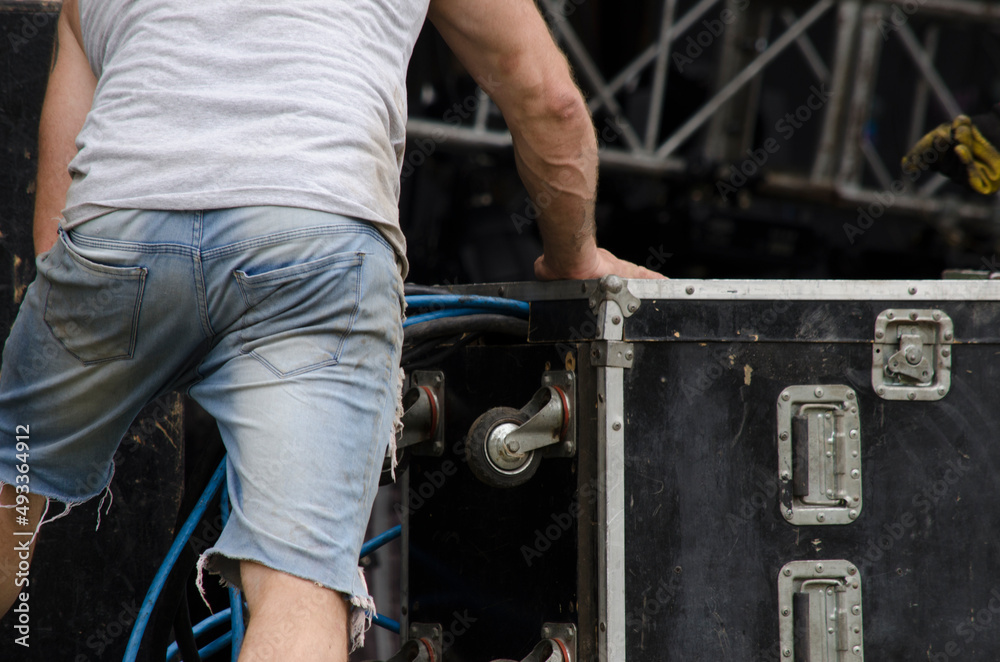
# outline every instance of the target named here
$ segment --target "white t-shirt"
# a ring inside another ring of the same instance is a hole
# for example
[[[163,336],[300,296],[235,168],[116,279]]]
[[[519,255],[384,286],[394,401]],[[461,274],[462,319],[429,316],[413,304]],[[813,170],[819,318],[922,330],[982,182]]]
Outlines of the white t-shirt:
[[[67,195],[66,228],[72,228],[113,208],[191,210],[270,205],[308,208],[350,216],[373,223],[395,248],[405,273],[405,241],[398,224],[399,177],[405,145],[406,68],[427,11],[428,0],[80,0],[80,11],[85,50],[98,82],[91,112],[76,141],[79,152],[69,166],[74,180]]]

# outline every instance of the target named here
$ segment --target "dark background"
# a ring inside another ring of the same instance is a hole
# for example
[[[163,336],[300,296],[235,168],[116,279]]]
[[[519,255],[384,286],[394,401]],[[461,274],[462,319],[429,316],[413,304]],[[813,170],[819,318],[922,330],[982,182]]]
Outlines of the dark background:
[[[746,147],[759,149],[769,137],[777,139],[782,147],[740,193],[723,202],[716,184],[749,157],[739,148],[728,159],[707,160],[704,147],[710,132],[704,128],[680,148],[689,166],[677,175],[649,176],[602,165],[597,215],[599,244],[643,265],[655,254],[672,254],[657,270],[671,277],[718,278],[938,278],[945,269],[991,269],[998,239],[996,222],[969,219],[955,213],[914,214],[892,209],[852,243],[843,224],[857,224],[859,205],[823,195],[768,193],[764,174],[807,174],[818,146],[823,110],[786,141],[774,127],[784,114],[805,103],[816,80],[797,48],[791,46],[763,71],[756,100],[744,101],[753,120]],[[459,148],[444,142],[402,182],[401,221],[408,238],[412,281],[462,283],[532,278],[531,263],[541,250],[531,225],[520,231],[511,216],[524,213],[526,195],[515,173],[510,149]],[[1000,101],[1000,24],[927,15],[923,10],[908,18],[907,25],[923,40],[931,27],[939,31],[936,68],[967,115],[981,114]],[[920,75],[895,33],[887,30],[864,130],[894,179],[903,177],[898,164],[910,145],[910,122]],[[589,0],[570,3],[569,19],[607,80],[656,39],[662,2],[612,2]],[[425,30],[412,57],[408,85],[411,116],[441,122],[476,89],[433,28]],[[681,72],[672,60],[659,133],[661,141],[698,109],[719,85],[723,40],[718,38]],[[617,98],[640,134],[646,123],[653,68],[648,66]],[[835,63],[836,10],[829,11],[807,33],[828,68]],[[978,197],[948,183],[932,196],[956,206],[966,200],[995,208],[995,200]],[[922,133],[951,118],[932,96],[922,116]],[[683,55],[690,37],[706,30],[701,21],[719,17],[721,2],[675,42],[672,54]],[[786,26],[775,18],[762,42],[739,43],[748,58],[780,35]],[[792,8],[800,17],[814,2],[753,2],[750,6],[764,12]],[[861,183],[876,192],[883,189],[868,168]],[[611,117],[603,110],[595,114],[595,125],[602,130]],[[596,95],[575,67],[587,98]],[[680,0],[677,17],[696,3]],[[502,120],[493,113],[490,126],[502,128]],[[608,147],[621,148],[620,139]]]

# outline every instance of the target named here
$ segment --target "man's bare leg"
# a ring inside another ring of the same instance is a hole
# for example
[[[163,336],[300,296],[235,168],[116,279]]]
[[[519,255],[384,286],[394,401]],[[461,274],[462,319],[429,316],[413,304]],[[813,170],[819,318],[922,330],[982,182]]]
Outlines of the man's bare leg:
[[[240,567],[243,588],[248,603],[250,618],[242,650],[239,658],[240,662],[284,662],[288,660],[299,662],[346,662],[348,658],[348,603],[340,593],[318,586],[312,582],[283,573],[253,562],[242,561]]]
[[[22,499],[20,511],[8,506],[18,506],[15,485],[3,485],[0,489],[0,513],[0,616],[6,613],[13,605],[19,593],[24,592],[28,585],[23,583],[26,578],[24,562],[30,563],[34,545],[27,551],[19,549],[21,545],[32,539],[30,536],[16,535],[35,531],[45,508],[46,499],[40,495],[28,494],[27,504]],[[27,521],[18,518],[25,517],[24,506],[27,506]],[[19,579],[19,572],[21,586],[16,585]]]

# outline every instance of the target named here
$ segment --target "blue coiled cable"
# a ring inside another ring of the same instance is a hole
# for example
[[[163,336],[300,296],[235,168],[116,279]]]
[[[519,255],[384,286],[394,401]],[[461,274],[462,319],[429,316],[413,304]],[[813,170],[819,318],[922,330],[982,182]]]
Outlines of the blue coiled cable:
[[[226,633],[203,648],[199,650],[199,656],[205,658],[221,650],[226,646],[232,644],[233,656],[234,661],[239,653],[241,647],[243,631],[242,622],[242,599],[238,592],[236,592],[238,599],[234,604],[239,605],[239,629],[240,635],[238,639],[234,633],[235,629]],[[360,557],[364,557],[371,554],[378,549],[401,536],[402,530],[401,524],[394,527],[374,537],[365,543],[361,550]],[[232,605],[231,607],[221,611],[196,624],[193,628],[194,637],[198,637],[214,627],[228,620],[236,622]],[[373,624],[380,626],[394,633],[399,634],[400,630],[400,626],[399,622],[381,614],[376,614],[372,620]],[[175,662],[179,653],[179,649],[175,641],[168,647],[166,657],[166,662]],[[124,659],[127,662],[135,659],[134,654],[133,657],[129,657],[132,641],[130,638],[130,646]],[[213,489],[212,496],[219,486],[213,486],[213,482],[210,482],[208,489]],[[224,513],[228,514],[228,505],[223,507]],[[133,630],[132,638],[136,637],[137,631]],[[139,640],[141,640],[142,633],[138,632]],[[223,498],[223,502],[225,502],[226,496],[224,493]],[[142,623],[143,630],[145,626],[145,620]],[[153,605],[157,596],[153,598]],[[137,619],[137,628],[140,623]],[[171,555],[168,553],[168,561]],[[234,596],[230,595],[231,601]],[[149,594],[147,594],[147,601],[149,598]],[[169,574],[169,567],[166,573]],[[203,500],[205,496],[203,493]]]
[[[129,640],[123,662],[135,662],[144,632],[156,602],[177,559],[209,505],[224,483],[226,462],[224,458],[210,480],[207,487],[182,527],[148,590]],[[438,308],[432,311],[415,315],[406,319],[404,327],[441,318],[480,314],[486,312],[507,314],[524,318],[529,315],[529,303],[521,301],[492,297],[469,295],[411,295],[406,298],[408,308]],[[199,651],[201,656],[207,657],[231,644],[234,662],[238,656],[244,634],[242,598],[237,590],[230,588],[230,608],[220,612],[199,623],[194,629],[196,636],[227,619],[231,621],[232,630]],[[401,526],[397,526],[368,541],[362,548],[361,557],[365,556],[401,535]],[[398,634],[401,626],[397,621],[377,613],[373,618],[372,623]],[[228,499],[224,496],[221,506],[225,522],[229,513]],[[176,642],[167,650],[167,660],[177,653]]]
[[[124,657],[122,662],[135,662],[146,627],[156,602],[174,565],[191,535],[213,499],[219,491],[225,478],[226,459],[222,460],[212,476],[208,485],[182,527],[153,580],[144,600],[132,631]]]
[[[402,526],[398,525],[374,537],[365,543],[362,547],[360,553],[360,557],[362,558],[370,554],[386,544],[400,537],[402,532]]]
[[[231,662],[237,662],[239,653],[243,642],[245,631],[243,608],[243,599],[240,591],[232,586],[228,586],[228,593],[230,604],[231,624],[231,639],[232,647]],[[220,508],[223,528],[228,521],[231,507],[228,495],[228,489],[224,489],[220,501]]]
[[[231,607],[212,615],[193,627],[193,633],[196,638],[220,624],[231,620]],[[235,637],[232,632],[227,632],[223,636],[209,644],[204,648],[198,650],[201,657],[207,657],[211,654],[218,651],[221,648],[215,648],[209,651],[210,647],[214,646],[224,638],[227,644],[232,642],[235,647]],[[166,658],[166,662],[176,662],[180,651],[176,642],[169,644],[167,649]]]
[[[480,312],[487,311],[497,313],[505,313],[523,317],[527,317],[529,312],[529,303],[521,301],[510,299],[472,295],[410,295],[406,299],[407,308],[420,309],[424,308],[445,309],[465,309]]]

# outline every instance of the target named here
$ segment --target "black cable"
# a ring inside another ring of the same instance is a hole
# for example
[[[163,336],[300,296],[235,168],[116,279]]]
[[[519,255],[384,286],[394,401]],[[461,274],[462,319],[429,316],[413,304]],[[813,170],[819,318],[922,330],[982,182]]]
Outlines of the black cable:
[[[217,427],[206,412],[201,418],[194,413],[201,410],[189,400],[185,402],[185,436],[188,444],[186,451],[194,449],[194,439],[198,439],[198,453],[185,453],[188,457],[185,468],[185,487],[174,531],[179,530],[199,499],[225,452]],[[187,610],[186,593],[190,576],[195,568],[199,555],[189,542],[185,547],[170,573],[148,623],[144,637],[144,643],[140,650],[138,660],[157,659],[162,660],[169,643],[176,639],[170,635],[178,608]]]
[[[404,366],[404,369],[408,371],[424,369],[436,366],[441,363],[456,352],[475,340],[479,338],[481,334],[469,334],[456,343],[447,347],[441,352],[425,359],[421,361],[417,361]]]
[[[181,603],[175,616],[173,626],[175,639],[180,653],[180,659],[184,662],[202,662],[193,631],[189,608],[186,586],[181,598]]]
[[[419,323],[407,327],[404,332],[404,344],[415,344],[432,337],[452,336],[462,333],[485,332],[516,336],[522,339],[527,339],[528,331],[528,322],[511,316],[498,314],[478,314],[472,315],[444,318]]]
[[[178,609],[188,610],[186,599],[187,583],[198,559],[198,555],[189,543],[182,551],[181,555],[171,570],[159,599],[155,605],[143,638],[144,643],[136,660],[150,660],[163,659],[169,643],[175,639],[171,634]]]
[[[408,364],[425,357],[437,350],[443,345],[453,344],[461,340],[465,334],[460,334],[447,338],[432,338],[409,348],[404,348],[402,355],[401,363],[404,367]]]
[[[446,286],[433,286],[410,283],[404,283],[404,293],[406,296],[417,295],[432,295],[451,294],[451,293]]]
[[[415,356],[404,356],[401,366],[406,371],[410,371],[416,366],[422,366],[429,363],[435,364],[440,362],[440,356],[444,354],[451,355],[451,348],[456,346],[463,347],[482,336],[479,333],[461,335],[444,341],[432,340],[422,345],[420,354]]]

